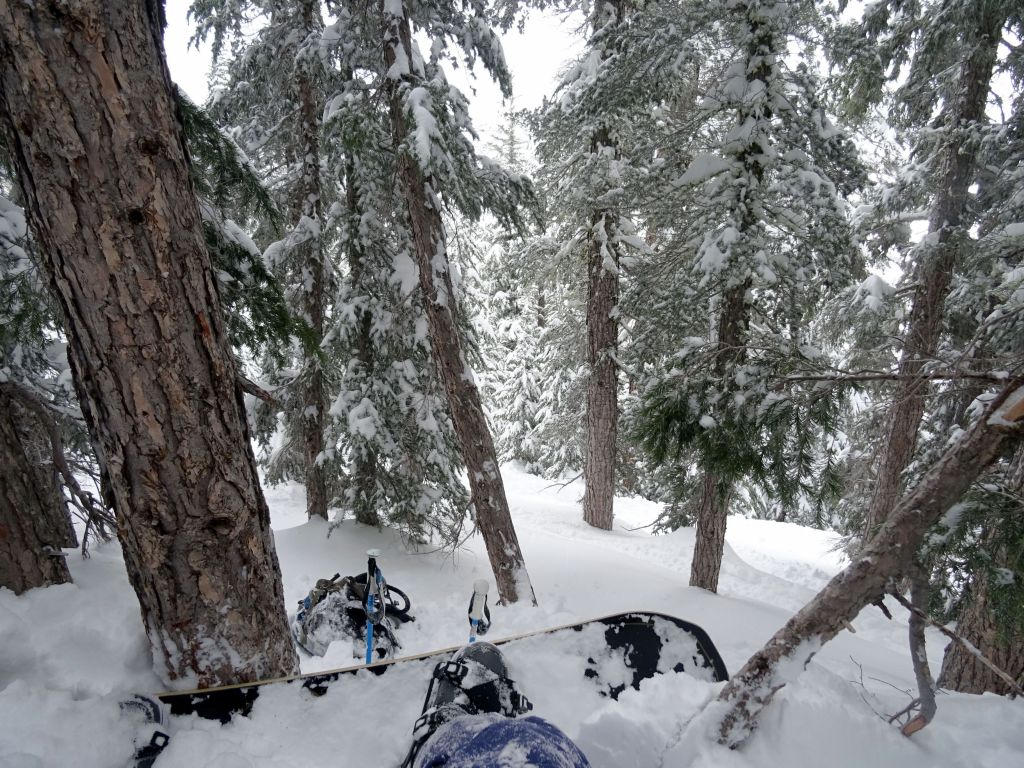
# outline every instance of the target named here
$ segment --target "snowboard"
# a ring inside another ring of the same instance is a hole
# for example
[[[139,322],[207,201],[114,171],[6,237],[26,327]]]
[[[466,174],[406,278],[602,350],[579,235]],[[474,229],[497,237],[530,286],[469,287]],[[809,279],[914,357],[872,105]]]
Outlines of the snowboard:
[[[488,641],[517,657],[520,664],[529,664],[531,659],[557,650],[559,667],[569,665],[572,669],[561,671],[566,674],[578,673],[597,687],[600,694],[615,699],[628,687],[639,689],[641,682],[658,674],[686,673],[706,681],[725,681],[728,677],[726,667],[707,633],[697,625],[666,614],[647,612],[628,612]],[[425,687],[436,664],[449,658],[459,645],[426,653],[322,672],[214,688],[160,693],[157,697],[171,717],[192,715],[225,723],[237,715],[248,715],[261,694],[270,687],[290,686],[301,696],[320,696],[361,674],[384,675],[399,666],[420,666]]]

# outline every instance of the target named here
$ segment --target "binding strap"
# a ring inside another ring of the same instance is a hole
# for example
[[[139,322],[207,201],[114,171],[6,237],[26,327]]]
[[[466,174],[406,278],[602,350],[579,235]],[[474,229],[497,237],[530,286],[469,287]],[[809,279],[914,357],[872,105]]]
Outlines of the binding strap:
[[[438,663],[435,667],[433,675],[435,679],[448,681],[458,688],[468,699],[468,705],[463,705],[468,714],[496,713],[511,717],[517,717],[533,709],[532,703],[516,689],[514,681],[506,677],[494,676],[492,679],[468,688],[463,683],[469,671],[469,666],[461,660],[449,660]]]

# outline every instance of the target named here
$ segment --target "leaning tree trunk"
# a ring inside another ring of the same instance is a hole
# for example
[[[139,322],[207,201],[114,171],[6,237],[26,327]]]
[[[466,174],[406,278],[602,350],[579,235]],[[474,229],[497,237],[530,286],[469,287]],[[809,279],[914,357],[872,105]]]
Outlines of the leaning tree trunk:
[[[929,388],[927,380],[918,376],[927,361],[936,352],[943,324],[944,304],[958,259],[969,233],[970,220],[965,217],[970,187],[975,181],[979,141],[966,135],[983,121],[990,83],[997,55],[1005,13],[1001,12],[999,3],[992,3],[987,12],[980,14],[967,36],[973,51],[960,67],[957,95],[948,108],[947,140],[938,153],[939,189],[929,219],[929,237],[934,243],[926,249],[918,270],[908,328],[898,369],[899,376],[886,419],[887,428],[875,464],[875,484],[865,521],[865,540],[869,539],[884,521],[900,494],[902,474],[912,458]]]
[[[536,601],[511,517],[492,437],[483,412],[479,392],[463,354],[453,312],[455,298],[448,261],[446,239],[440,212],[442,205],[432,178],[426,177],[408,148],[409,126],[402,95],[411,83],[411,75],[404,73],[401,80],[388,78],[392,139],[399,150],[397,158],[399,181],[406,202],[430,335],[433,357],[446,392],[449,409],[468,474],[477,525],[484,539],[501,602],[514,603],[522,599]],[[405,62],[413,61],[410,27],[408,16],[394,17],[385,9],[384,67],[390,70],[396,63],[396,48],[402,47]]]
[[[756,728],[759,716],[775,694],[800,672],[826,642],[836,636],[864,607],[883,595],[888,584],[910,568],[928,529],[940,519],[987,466],[1003,452],[1009,443],[1019,441],[1024,433],[1024,380],[1016,379],[994,400],[969,430],[947,449],[913,489],[903,496],[875,537],[864,547],[847,568],[838,574],[733,676],[718,697],[718,703],[711,713],[717,726],[719,743],[732,747],[739,747]],[[1016,405],[1007,406],[1012,395]]]
[[[169,681],[207,686],[292,673],[298,666],[286,619],[277,558],[221,312],[162,49],[162,5],[155,1],[91,0],[64,3],[0,0],[0,111],[25,194],[27,212],[64,318],[70,363],[113,498],[128,575],[137,595],[155,659]]]
[[[618,415],[618,366],[616,358],[619,327],[617,308],[619,297],[619,245],[614,241],[620,215],[618,209],[605,204],[593,210],[587,245],[587,302],[586,307],[589,375],[586,394],[586,433],[583,512],[585,522],[600,529],[612,530],[613,513]],[[591,138],[590,154],[600,165],[618,159],[618,144],[607,125],[602,125]],[[610,23],[621,23],[625,9],[624,0],[610,0],[595,6],[593,25],[596,33]],[[606,58],[612,54],[606,47],[601,56]],[[607,190],[600,190],[602,198]]]
[[[61,550],[67,539],[66,515],[58,502],[59,492],[50,473],[41,473],[25,452],[15,414],[15,404],[0,387],[0,587],[5,587],[19,594],[31,588],[69,582],[71,577]]]
[[[294,213],[299,219],[315,222],[315,234],[300,246],[302,282],[301,289],[301,311],[312,335],[304,350],[302,378],[303,383],[301,419],[307,512],[309,518],[327,518],[328,496],[325,473],[322,462],[325,445],[326,400],[324,374],[320,356],[320,347],[325,331],[326,268],[320,231],[322,206],[322,188],[320,172],[320,118],[312,71],[314,56],[303,53],[296,55],[296,85],[298,94],[301,165],[300,177],[294,192]],[[313,0],[303,0],[299,9],[301,16],[299,28],[303,36],[299,43],[306,43],[310,36],[319,34],[322,25],[318,3]]]

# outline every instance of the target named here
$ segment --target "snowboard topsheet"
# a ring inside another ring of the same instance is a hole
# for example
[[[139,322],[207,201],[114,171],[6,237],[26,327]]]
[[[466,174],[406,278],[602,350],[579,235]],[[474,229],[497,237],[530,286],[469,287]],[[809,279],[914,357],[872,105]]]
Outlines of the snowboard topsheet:
[[[512,677],[517,678],[517,670],[535,663],[551,665],[551,658],[557,658],[558,670],[550,670],[552,682],[562,676],[587,678],[600,694],[615,699],[628,687],[639,688],[641,682],[658,674],[686,673],[702,680],[723,682],[728,676],[724,663],[710,638],[699,626],[661,613],[631,612],[617,614],[501,639],[487,640],[502,648],[503,653],[511,658]],[[385,675],[397,667],[416,673],[411,667],[421,668],[422,674],[414,675],[427,686],[434,666],[462,646],[454,646],[427,653],[323,672],[224,687],[157,694],[172,716],[191,715],[227,722],[236,714],[248,715],[259,697],[268,687],[294,689],[296,696],[321,696],[361,674]],[[536,692],[525,690],[527,697],[536,698]],[[377,684],[387,686],[386,679]]]

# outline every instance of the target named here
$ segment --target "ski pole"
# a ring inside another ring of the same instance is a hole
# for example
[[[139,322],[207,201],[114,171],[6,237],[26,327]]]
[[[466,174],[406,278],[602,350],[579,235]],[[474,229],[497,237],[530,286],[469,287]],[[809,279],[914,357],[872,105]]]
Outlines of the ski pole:
[[[371,549],[366,552],[368,557],[367,574],[367,585],[365,609],[367,616],[366,641],[366,650],[365,663],[369,664],[373,662],[374,624],[374,618],[378,609],[377,600],[384,600],[379,591],[378,579],[380,572],[375,559],[381,555],[380,551],[376,549]]]
[[[474,583],[474,592],[470,606],[469,614],[471,630],[468,643],[474,643],[477,638],[478,627],[486,609],[486,601],[489,585],[486,580],[481,579]]]

